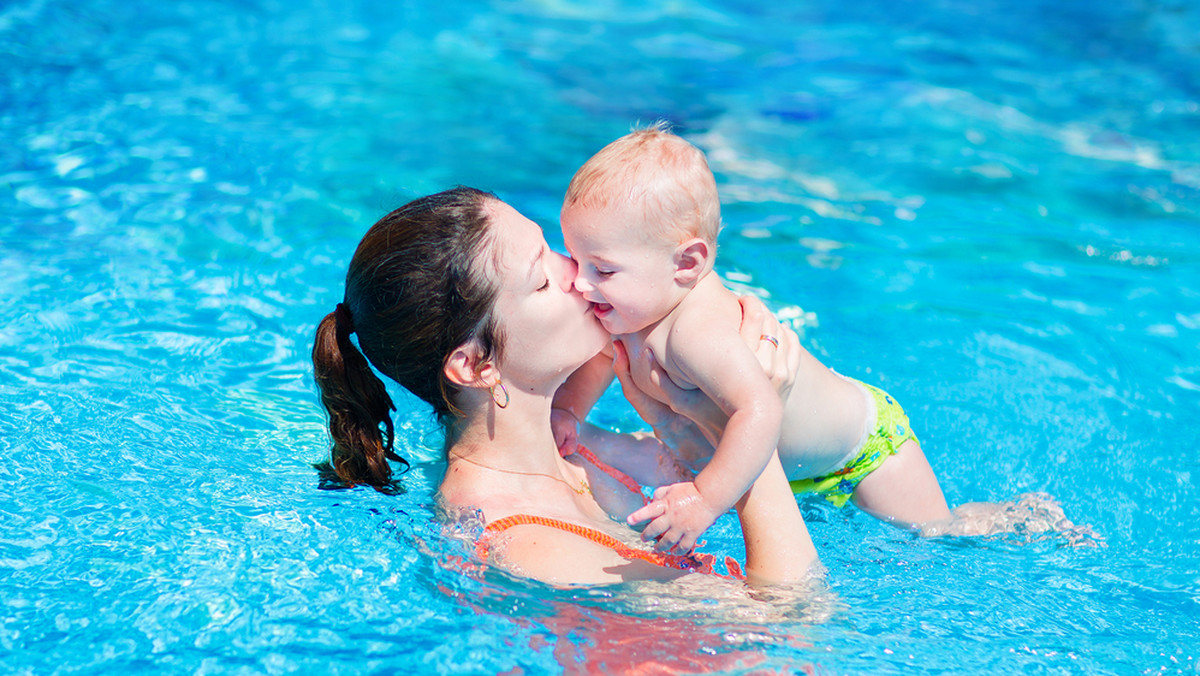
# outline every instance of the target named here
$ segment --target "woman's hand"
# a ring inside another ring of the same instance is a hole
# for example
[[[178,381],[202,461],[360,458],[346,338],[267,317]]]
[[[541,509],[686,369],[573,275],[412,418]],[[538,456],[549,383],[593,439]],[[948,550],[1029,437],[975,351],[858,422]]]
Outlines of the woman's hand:
[[[645,421],[652,426],[657,437],[673,449],[678,459],[693,472],[698,472],[709,460],[724,431],[729,415],[700,390],[685,390],[676,386],[659,364],[650,350],[644,350],[635,364],[631,362],[623,344],[618,341],[614,345],[615,350],[613,368],[626,398]],[[747,296],[739,299],[744,311],[739,334],[756,356],[781,398],[785,398],[792,387],[803,351],[794,332],[780,324],[758,299]],[[762,336],[770,336],[779,342],[778,346]],[[634,371],[638,374],[635,385]]]
[[[627,351],[620,341],[614,343],[615,350],[613,368],[624,395],[644,421],[651,425],[656,436],[691,473],[697,471],[711,456],[727,417],[721,410],[699,391],[688,391],[677,387],[657,363],[649,350],[645,351],[640,366],[646,370],[648,383],[658,394],[653,397],[635,384]],[[703,430],[695,420],[715,419],[718,425],[710,431]],[[690,413],[692,417],[678,413],[659,399],[664,399]]]
[[[622,386],[623,393],[647,423],[656,429],[666,426],[670,411],[681,414],[700,427],[714,445],[723,432],[729,416],[700,390],[684,390],[675,385],[657,362],[651,350],[644,350],[637,363],[631,363],[622,345],[617,342],[618,352],[614,360],[614,369]],[[789,394],[804,351],[795,332],[779,323],[760,300],[751,296],[739,297],[743,315],[739,331],[744,342],[754,353],[773,386],[784,401]],[[637,382],[648,386],[645,391],[634,385],[632,372],[638,373]]]
[[[649,370],[649,381],[656,388],[652,395],[641,389],[634,383],[631,364],[624,344],[620,340],[613,342],[614,350],[613,370],[622,388],[622,393],[642,419],[654,428],[664,425],[675,415],[672,409],[662,402],[664,392],[663,381],[670,382],[666,375],[653,359],[653,355],[648,353],[644,367]],[[670,384],[677,394],[685,392]]]
[[[669,427],[677,412],[700,425],[715,424],[723,428],[727,415],[700,390],[685,390],[676,385],[658,363],[654,354],[650,349],[643,350],[637,363],[631,362],[623,344],[618,341],[614,344],[616,351],[613,364],[613,369],[621,384],[623,394],[643,419],[654,428]],[[644,390],[635,383],[634,372],[638,383],[648,387]]]
[[[794,331],[782,325],[758,298],[742,295],[739,299],[743,314],[740,330],[741,337],[754,353],[782,399],[786,401],[792,387],[803,353],[798,337]]]

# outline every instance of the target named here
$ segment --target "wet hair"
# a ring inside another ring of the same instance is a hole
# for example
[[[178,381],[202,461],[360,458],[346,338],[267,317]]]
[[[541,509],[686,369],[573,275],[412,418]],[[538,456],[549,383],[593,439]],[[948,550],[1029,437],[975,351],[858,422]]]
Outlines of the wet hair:
[[[720,207],[715,179],[701,150],[672,132],[664,120],[647,127],[637,129],[607,145],[590,158],[573,176],[565,196],[563,210],[573,207],[596,209],[632,205],[641,210],[644,222],[657,228],[648,235],[655,237],[684,239],[699,237],[715,245],[720,228]]]
[[[381,218],[366,234],[352,257],[346,279],[344,300],[318,324],[312,356],[317,385],[326,410],[333,443],[331,458],[333,469],[344,482],[385,486],[392,480],[389,459],[408,465],[394,450],[394,426],[389,412],[396,409],[383,383],[371,369],[371,365],[431,405],[443,425],[450,426],[462,414],[454,405],[459,389],[444,376],[444,364],[454,349],[474,340],[483,361],[500,357],[501,339],[498,320],[493,311],[499,287],[484,272],[484,260],[491,241],[488,203],[499,199],[490,193],[461,186],[414,200]],[[350,340],[351,333],[357,333],[359,348]]]

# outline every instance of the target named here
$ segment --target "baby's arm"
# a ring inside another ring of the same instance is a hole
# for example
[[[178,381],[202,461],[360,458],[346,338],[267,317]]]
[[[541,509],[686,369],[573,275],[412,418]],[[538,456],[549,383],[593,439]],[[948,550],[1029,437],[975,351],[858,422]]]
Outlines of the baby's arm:
[[[629,516],[630,524],[653,519],[643,534],[644,539],[658,538],[657,549],[686,551],[691,548],[701,533],[742,497],[765,467],[777,443],[782,419],[782,402],[753,354],[735,331],[714,330],[715,318],[703,316],[673,327],[667,358],[675,371],[697,386],[730,416],[709,464],[690,482],[664,486],[656,491],[653,503]]]
[[[580,422],[585,420],[591,409],[607,389],[614,377],[612,365],[613,354],[611,344],[606,348],[574,372],[555,393],[552,406],[551,423],[556,443],[563,454],[568,455],[574,452],[579,432],[578,427]]]

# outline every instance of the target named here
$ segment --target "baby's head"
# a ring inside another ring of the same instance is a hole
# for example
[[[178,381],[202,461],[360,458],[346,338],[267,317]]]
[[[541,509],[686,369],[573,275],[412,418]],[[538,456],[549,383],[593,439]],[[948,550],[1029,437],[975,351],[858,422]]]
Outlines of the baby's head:
[[[663,318],[712,267],[720,223],[720,212],[715,180],[701,151],[660,124],[637,130],[609,144],[587,161],[575,174],[568,189],[560,217],[567,248],[579,265],[575,286],[595,307],[596,315],[611,334],[634,333]]]
[[[637,222],[611,223],[609,227],[641,230],[636,234],[680,242],[697,236],[715,246],[720,226],[720,207],[715,180],[702,151],[684,139],[672,133],[664,121],[652,126],[634,131],[610,143],[590,158],[574,175],[567,190],[562,211],[564,215],[577,210],[598,211],[638,216]]]

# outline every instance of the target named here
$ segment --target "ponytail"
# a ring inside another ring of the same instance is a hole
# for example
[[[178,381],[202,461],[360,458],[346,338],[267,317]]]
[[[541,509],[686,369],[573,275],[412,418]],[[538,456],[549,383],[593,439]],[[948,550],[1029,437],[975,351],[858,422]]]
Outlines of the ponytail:
[[[314,371],[333,437],[332,468],[343,481],[383,486],[392,479],[388,459],[409,464],[394,453],[393,403],[372,367],[430,404],[441,422],[449,429],[462,414],[454,405],[460,389],[445,376],[444,363],[453,350],[471,340],[478,346],[482,359],[500,358],[502,344],[499,320],[493,311],[499,288],[485,273],[490,229],[489,202],[498,200],[493,194],[462,186],[417,199],[382,217],[364,236],[350,262],[343,302],[320,322],[313,350]],[[349,337],[357,335],[357,347]]]
[[[350,339],[354,324],[344,306],[339,304],[336,311],[325,316],[318,327],[312,355],[316,380],[323,404],[328,414],[329,430],[333,439],[332,466],[339,478],[352,484],[363,483],[379,487],[390,483],[392,472],[387,460],[396,460],[408,467],[408,462],[393,452],[394,428],[390,413],[395,407],[383,383],[372,371],[366,359]]]

